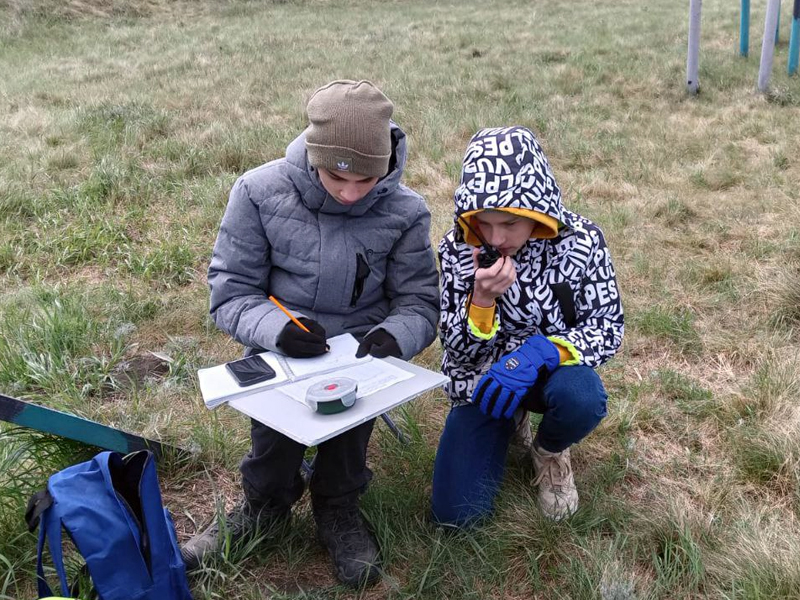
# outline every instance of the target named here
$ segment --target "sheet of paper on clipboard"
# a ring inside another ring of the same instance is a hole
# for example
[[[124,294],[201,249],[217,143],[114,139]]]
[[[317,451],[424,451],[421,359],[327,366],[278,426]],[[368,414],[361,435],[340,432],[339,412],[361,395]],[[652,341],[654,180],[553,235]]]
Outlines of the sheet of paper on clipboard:
[[[345,377],[355,380],[358,384],[357,396],[359,400],[402,381],[412,378],[413,374],[383,361],[371,361],[362,364],[342,369],[335,373],[335,377]],[[308,378],[294,383],[287,384],[281,387],[280,391],[298,402],[305,403],[306,393],[309,387],[315,383],[330,378],[333,374],[328,374]]]

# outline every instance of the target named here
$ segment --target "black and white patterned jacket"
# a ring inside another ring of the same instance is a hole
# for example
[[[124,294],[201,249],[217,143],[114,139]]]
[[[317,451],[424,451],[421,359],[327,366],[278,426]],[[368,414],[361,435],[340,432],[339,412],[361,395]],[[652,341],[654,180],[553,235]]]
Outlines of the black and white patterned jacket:
[[[612,357],[620,346],[624,331],[623,312],[614,270],[602,231],[591,221],[564,208],[561,201],[561,195],[546,158],[534,135],[523,127],[482,129],[470,141],[464,160],[460,185],[455,194],[455,218],[488,209],[521,209],[543,213],[558,220],[558,234],[553,239],[530,239],[514,257],[517,267],[516,282],[496,301],[495,326],[491,334],[482,334],[468,319],[468,302],[474,278],[473,246],[465,242],[463,230],[457,225],[443,238],[438,249],[441,265],[441,303],[440,336],[444,347],[443,372],[450,377],[448,391],[450,399],[457,404],[468,402],[477,381],[501,356],[514,350],[532,335],[542,334],[569,350],[572,358],[563,364],[583,364],[594,368]]]

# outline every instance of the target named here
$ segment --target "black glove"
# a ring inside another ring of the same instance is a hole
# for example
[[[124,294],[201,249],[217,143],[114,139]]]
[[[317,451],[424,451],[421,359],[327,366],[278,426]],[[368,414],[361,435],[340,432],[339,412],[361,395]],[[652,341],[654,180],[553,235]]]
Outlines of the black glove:
[[[307,358],[322,355],[327,351],[326,338],[326,331],[317,321],[302,317],[298,319],[311,333],[304,331],[293,322],[289,321],[280,332],[277,342],[281,351],[288,356],[295,358]]]
[[[369,354],[377,358],[383,358],[390,356],[400,358],[401,354],[401,350],[395,338],[383,329],[377,329],[366,336],[357,349],[356,357],[360,358]]]

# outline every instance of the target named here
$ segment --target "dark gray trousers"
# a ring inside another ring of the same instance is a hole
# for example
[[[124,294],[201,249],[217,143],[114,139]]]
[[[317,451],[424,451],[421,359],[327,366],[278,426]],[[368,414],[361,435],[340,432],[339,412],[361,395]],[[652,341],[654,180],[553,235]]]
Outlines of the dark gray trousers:
[[[243,459],[240,467],[245,496],[253,508],[280,512],[287,511],[303,494],[304,484],[300,469],[307,447],[257,421],[251,420],[251,450]],[[319,444],[309,487],[314,508],[319,509],[328,506],[341,506],[356,502],[373,476],[366,464],[367,447],[374,424],[374,419]]]

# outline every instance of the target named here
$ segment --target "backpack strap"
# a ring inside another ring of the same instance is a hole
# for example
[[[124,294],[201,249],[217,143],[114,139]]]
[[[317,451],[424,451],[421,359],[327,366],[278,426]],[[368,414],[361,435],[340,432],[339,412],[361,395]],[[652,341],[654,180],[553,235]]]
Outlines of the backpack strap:
[[[45,540],[47,540],[53,564],[58,575],[62,593],[68,593],[69,587],[63,562],[61,524],[60,520],[53,510],[46,510],[41,514],[39,539],[37,551],[37,589],[40,597],[53,596],[52,592],[44,576],[43,561],[43,552]]]
[[[43,563],[43,550],[46,536],[44,524],[39,531],[37,551],[37,589],[39,598],[52,596],[52,591],[48,585],[44,576]]]
[[[568,328],[574,327],[576,320],[576,315],[574,299],[572,290],[568,282],[562,282],[551,285],[551,288],[558,302],[564,317],[564,321]]]

